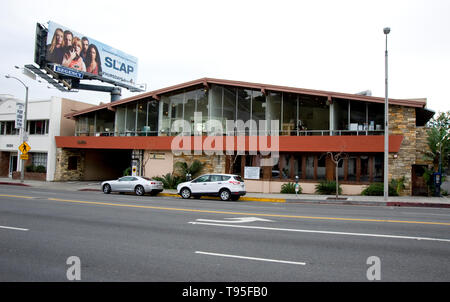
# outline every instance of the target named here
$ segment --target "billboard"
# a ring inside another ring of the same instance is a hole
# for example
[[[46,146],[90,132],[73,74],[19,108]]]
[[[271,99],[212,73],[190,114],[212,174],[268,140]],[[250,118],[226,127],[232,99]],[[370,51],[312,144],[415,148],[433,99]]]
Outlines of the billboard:
[[[55,71],[70,76],[74,76],[80,78],[90,78],[101,77],[108,80],[132,86],[136,86],[138,63],[137,58],[109,46],[87,36],[79,33],[57,23],[50,21],[48,28],[46,54],[46,62],[55,64]]]

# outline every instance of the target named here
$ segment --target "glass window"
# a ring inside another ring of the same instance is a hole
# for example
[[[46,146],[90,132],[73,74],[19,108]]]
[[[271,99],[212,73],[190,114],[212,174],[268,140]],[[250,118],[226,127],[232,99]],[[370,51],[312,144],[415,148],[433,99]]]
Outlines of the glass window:
[[[232,177],[228,176],[221,176],[222,180],[222,181],[226,181],[230,179]]]
[[[360,181],[369,181],[369,156],[360,156],[361,167],[360,176]]]
[[[297,95],[293,94],[285,93],[283,93],[283,120],[282,129],[281,135],[296,135],[295,130],[296,130],[297,118]]]
[[[125,131],[125,119],[126,107],[124,106],[118,106],[120,107],[116,107],[115,122],[115,133],[120,136],[124,135]]]
[[[175,120],[183,120],[183,109],[184,97],[184,93],[181,93],[170,96],[170,114],[171,122],[170,126],[173,124]],[[174,131],[173,133],[171,128],[170,130],[170,135],[176,135],[181,132],[179,131]]]
[[[101,135],[110,135],[114,130],[114,112],[109,110],[104,109],[106,110],[101,110],[96,113],[96,133],[98,133]]]
[[[135,135],[136,125],[136,103],[130,103],[132,104],[128,104],[126,110],[126,129],[125,131],[127,136],[133,136]]]
[[[336,100],[333,105],[334,109],[334,129],[337,130],[349,130],[348,119],[348,101],[346,100]]]
[[[380,131],[384,130],[384,104],[372,103],[368,103],[368,118],[369,130],[371,131],[376,130]]]
[[[382,182],[383,180],[383,174],[384,164],[383,166],[384,160],[384,155],[380,154],[381,155],[375,155],[374,158],[373,163],[374,161],[374,167],[373,171],[374,175],[374,182]]]
[[[222,106],[223,88],[222,86],[214,85],[212,85],[211,94],[211,101],[210,105],[211,113],[210,119],[219,121],[222,125],[222,126],[226,126],[222,119]]]
[[[189,91],[185,93],[184,104],[184,119],[191,125],[195,124],[194,123],[194,114],[196,110],[196,92],[195,90],[193,91]],[[190,130],[193,131],[193,129]]]
[[[251,129],[251,134],[254,135],[258,135],[258,129],[260,126],[259,121],[261,120],[265,120],[266,104],[266,99],[262,92],[261,91],[253,90],[252,93],[252,114],[251,116],[252,120],[256,122],[256,129]],[[263,126],[267,129],[267,124]]]
[[[222,181],[222,176],[220,175],[211,175],[210,178],[210,182],[217,182]]]
[[[201,112],[202,114],[203,123],[205,123],[208,119],[208,90],[203,88],[201,89],[196,90],[197,96],[196,112]]]
[[[317,179],[321,180],[326,179],[326,164],[327,154],[325,153],[318,155],[317,172]]]
[[[347,179],[350,181],[356,181],[356,164],[357,158],[353,156],[350,156],[348,160],[348,175]]]
[[[226,127],[226,122],[227,120],[235,122],[236,118],[236,88],[229,87],[225,86],[224,88],[223,86],[223,118],[225,123],[225,127]],[[227,132],[230,135],[234,135],[234,129],[227,129],[225,128]]]
[[[204,175],[202,176],[201,176],[191,182],[197,183],[202,182],[207,182],[211,181],[208,179],[210,179],[210,175]]]
[[[47,167],[47,153],[32,153],[32,164],[35,166],[42,166]]]
[[[251,119],[251,97],[252,91],[250,90],[238,88],[238,105],[237,120],[241,121],[245,123]],[[250,130],[246,129],[245,134],[248,135],[248,131]]]
[[[364,102],[352,101],[350,103],[350,121],[351,125],[349,130],[359,130],[357,131],[367,130],[366,109],[366,103]]]
[[[305,96],[300,96],[299,103],[299,125],[300,129],[309,131],[314,130],[329,130],[329,107],[326,103],[326,100],[324,98]],[[309,135],[321,135],[320,131],[316,132],[308,132]]]
[[[156,100],[152,100],[148,102],[148,106],[147,108],[148,112],[147,117],[147,128],[145,129],[146,133],[147,136],[152,135],[152,136],[157,135],[158,127],[158,108],[159,104]]]
[[[28,130],[29,134],[33,134],[33,135],[37,134],[39,135],[48,134],[48,120],[38,120],[34,121],[29,121],[27,122],[28,126]]]
[[[270,128],[271,122],[272,121],[278,120],[278,128],[281,129],[281,112],[282,94],[279,92],[270,92],[268,96],[268,114],[267,118],[268,120],[268,126],[266,127]],[[271,135],[276,135],[279,133],[271,133]]]
[[[68,159],[68,170],[77,170],[78,160],[78,156],[70,156]]]
[[[312,155],[310,155],[306,157],[306,179],[314,179],[314,156]]]
[[[146,126],[147,120],[147,101],[143,100],[142,100],[138,102],[137,107],[137,123],[136,127],[137,135],[145,135],[144,127]]]
[[[170,133],[170,113],[169,109],[170,103],[170,98],[166,96],[162,96],[159,103],[159,130],[161,135],[169,135]]]
[[[294,177],[297,175],[300,180],[302,177],[302,156],[300,155],[295,155],[294,158]]]

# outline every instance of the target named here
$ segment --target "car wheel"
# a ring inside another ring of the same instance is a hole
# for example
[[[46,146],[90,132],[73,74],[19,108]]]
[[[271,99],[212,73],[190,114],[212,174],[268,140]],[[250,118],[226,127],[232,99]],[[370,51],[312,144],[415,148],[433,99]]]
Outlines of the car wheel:
[[[145,188],[144,190],[143,186],[139,185],[135,187],[135,194],[139,196],[141,196],[145,194]]]
[[[103,187],[103,193],[105,194],[109,194],[111,192],[111,188],[109,184],[105,184]]]
[[[183,188],[182,190],[181,188],[180,195],[181,195],[183,199],[189,199],[191,196],[191,191],[187,188]]]
[[[229,190],[228,189],[224,189],[219,192],[219,195],[222,201],[227,201],[231,198],[231,194]]]

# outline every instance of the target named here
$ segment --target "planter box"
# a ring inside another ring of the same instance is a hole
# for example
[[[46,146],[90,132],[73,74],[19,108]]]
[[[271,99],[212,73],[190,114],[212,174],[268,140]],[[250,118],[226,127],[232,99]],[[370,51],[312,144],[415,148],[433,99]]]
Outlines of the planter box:
[[[47,181],[46,180],[46,173],[29,172],[25,172],[24,177],[24,179],[31,180]],[[21,172],[19,171],[14,171],[12,174],[12,178],[15,179],[20,179]]]

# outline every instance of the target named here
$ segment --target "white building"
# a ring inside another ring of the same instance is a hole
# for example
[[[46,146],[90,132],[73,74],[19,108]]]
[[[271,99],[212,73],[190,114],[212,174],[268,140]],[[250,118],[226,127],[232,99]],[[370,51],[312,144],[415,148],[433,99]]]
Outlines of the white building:
[[[29,152],[29,158],[25,163],[25,167],[32,165],[35,167],[43,165],[46,169],[46,174],[45,179],[48,181],[54,181],[55,165],[55,155],[56,151],[55,136],[72,136],[75,130],[75,122],[64,117],[65,114],[84,109],[92,106],[92,104],[85,103],[57,97],[51,97],[51,99],[39,100],[29,100],[28,105],[27,124],[28,138],[27,143],[31,148]],[[13,172],[21,170],[22,159],[20,161],[18,148],[22,143],[19,129],[15,129],[16,111],[16,104],[25,102],[10,95],[0,95],[0,177],[13,177]]]

